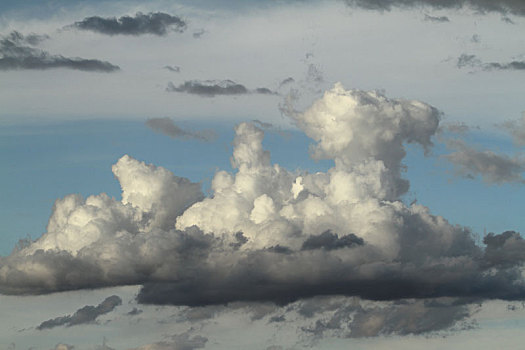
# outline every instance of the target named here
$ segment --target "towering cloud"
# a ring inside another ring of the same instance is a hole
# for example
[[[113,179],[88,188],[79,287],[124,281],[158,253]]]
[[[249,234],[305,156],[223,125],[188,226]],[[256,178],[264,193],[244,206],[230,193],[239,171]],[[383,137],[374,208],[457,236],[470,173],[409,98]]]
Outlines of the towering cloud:
[[[69,26],[81,30],[86,30],[108,35],[131,35],[135,36],[149,34],[161,36],[167,34],[169,30],[181,32],[186,28],[186,22],[179,17],[160,12],[144,14],[138,11],[134,17],[128,16],[105,18],[97,16],[88,17]]]
[[[402,174],[405,143],[414,143],[428,151],[432,146],[432,137],[438,130],[440,113],[430,105],[418,101],[391,99],[379,93],[345,89],[338,84],[302,113],[289,105],[284,108],[294,123],[314,141],[309,150],[315,159],[333,159],[334,166],[326,172],[312,173],[287,170],[271,161],[269,152],[263,148],[264,131],[250,122],[237,125],[232,160],[235,172],[218,171],[212,181],[210,197],[203,198],[200,185],[175,176],[164,168],[147,165],[128,156],[122,157],[112,168],[122,187],[122,201],[103,194],[83,198],[75,194],[56,201],[45,235],[0,259],[0,290],[4,293],[42,293],[62,290],[130,284],[143,284],[137,299],[142,303],[200,306],[236,302],[274,302],[280,305],[321,295],[357,296],[363,299],[389,301],[385,306],[391,309],[340,305],[333,319],[306,327],[304,331],[316,334],[342,330],[351,318],[354,326],[350,336],[418,333],[446,328],[469,313],[460,300],[478,300],[486,298],[521,299],[525,296],[521,265],[523,242],[516,233],[491,234],[485,240],[486,250],[477,244],[468,229],[450,224],[420,204],[406,205],[399,198],[410,189]],[[271,315],[277,323],[289,316],[282,313]],[[422,321],[423,325],[404,321],[407,315]],[[452,303],[442,297],[454,297]]]
[[[94,59],[70,58],[59,55],[53,55],[47,52],[33,47],[48,37],[32,34],[25,36],[18,32],[14,31],[7,36],[0,37],[0,70],[17,70],[21,69],[38,70],[43,70],[57,68],[65,68],[83,71],[108,72],[113,72],[119,70],[119,67],[108,62]]]

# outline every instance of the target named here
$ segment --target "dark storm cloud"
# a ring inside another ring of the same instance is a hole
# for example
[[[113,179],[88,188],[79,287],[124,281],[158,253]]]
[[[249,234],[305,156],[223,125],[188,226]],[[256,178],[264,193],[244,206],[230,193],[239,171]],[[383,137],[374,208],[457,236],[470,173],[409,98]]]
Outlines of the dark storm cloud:
[[[68,327],[95,322],[98,317],[114,310],[118,306],[122,304],[122,299],[115,295],[114,295],[107,298],[97,306],[85,306],[77,311],[72,315],[59,317],[42,322],[37,328],[39,330],[50,329],[59,326],[66,326]]]
[[[483,241],[487,246],[485,252],[485,260],[488,265],[493,266],[511,266],[525,261],[525,241],[520,234],[514,231],[507,231],[497,235],[498,234],[490,233],[484,237]]]
[[[427,14],[425,14],[424,20],[426,21],[438,23],[450,22],[449,18],[445,16],[431,16]]]
[[[419,245],[418,237],[425,234],[427,224],[418,220],[405,218],[414,225],[420,225],[405,239],[413,245],[401,252],[397,263],[380,262],[353,266],[343,263],[335,256],[322,249],[281,254],[270,250],[247,253],[231,269],[217,273],[201,270],[190,278],[168,283],[146,283],[138,294],[138,301],[142,303],[200,306],[238,301],[271,301],[281,305],[318,295],[336,295],[357,296],[371,300],[393,300],[407,298],[433,298],[449,296],[485,299],[483,298],[520,299],[525,296],[525,287],[521,282],[520,257],[489,274],[485,274],[485,269],[490,268],[495,258],[491,255],[484,258],[481,250],[473,246],[471,242],[455,241],[453,250],[448,252],[438,251],[429,254],[445,253],[440,258],[430,259],[421,253],[430,251]],[[357,248],[341,248],[346,249],[361,249],[360,253],[371,257],[375,254],[373,249],[364,245]],[[513,247],[518,243],[513,241],[508,244]],[[424,245],[433,245],[430,241]]]
[[[363,245],[365,240],[353,234],[344,235],[340,237],[328,230],[319,235],[311,236],[304,242],[302,246],[302,250],[322,249],[331,250],[354,246]]]
[[[480,175],[485,182],[497,184],[517,182],[524,184],[525,180],[522,175],[525,170],[525,162],[518,158],[512,158],[503,154],[497,154],[491,151],[486,150],[482,151],[476,149],[459,140],[449,140],[446,145],[455,151],[445,156],[444,157],[454,165],[456,174],[468,178],[473,179]]]
[[[86,30],[112,36],[115,35],[130,35],[137,36],[147,34],[162,36],[167,34],[169,30],[181,32],[186,28],[186,23],[179,17],[160,12],[144,14],[139,11],[134,17],[128,16],[123,16],[117,19],[116,17],[105,18],[97,16],[88,17],[67,27],[70,27],[82,30]]]
[[[371,10],[389,11],[393,8],[404,8],[427,7],[438,9],[455,9],[467,7],[475,10],[481,13],[494,12],[505,14],[512,14],[521,16],[525,16],[525,3],[521,0],[439,0],[344,0],[347,5],[353,7],[358,7]]]
[[[187,81],[177,87],[171,82],[169,82],[166,91],[171,92],[181,92],[206,97],[214,97],[218,95],[244,95],[252,93],[263,94],[276,94],[267,88],[258,88],[252,91],[251,91],[243,85],[230,80],[206,80],[204,81],[196,80]]]
[[[191,131],[185,130],[176,125],[173,120],[167,117],[162,118],[151,118],[146,121],[146,125],[156,132],[161,133],[175,139],[179,138],[186,139],[195,139],[203,141],[209,141],[215,138],[216,134],[212,130],[200,131]]]
[[[459,68],[469,67],[474,68],[478,68],[484,71],[490,71],[497,70],[501,71],[512,70],[525,70],[525,61],[513,61],[504,63],[494,62],[485,63],[480,60],[477,56],[473,55],[466,54],[462,54],[457,60],[456,66]]]
[[[19,70],[23,69],[32,70],[43,70],[57,68],[65,68],[83,71],[106,72],[111,72],[119,70],[119,67],[108,62],[95,59],[73,58],[65,57],[61,55],[53,55],[40,49],[33,47],[48,37],[34,34],[28,36],[24,36],[17,32],[13,32],[6,36],[0,38],[0,70]]]

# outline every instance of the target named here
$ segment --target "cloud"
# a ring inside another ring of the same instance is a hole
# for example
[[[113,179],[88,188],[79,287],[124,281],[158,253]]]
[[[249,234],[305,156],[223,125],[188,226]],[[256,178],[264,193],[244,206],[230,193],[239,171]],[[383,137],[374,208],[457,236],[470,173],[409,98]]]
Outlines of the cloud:
[[[302,332],[311,337],[314,341],[325,337],[360,338],[394,335],[415,335],[449,329],[470,315],[469,307],[455,299],[441,298],[434,300],[404,300],[396,302],[383,303],[379,305],[367,305],[356,299],[343,299],[337,298],[315,298],[302,304],[297,305],[298,311],[305,317],[312,320],[310,325],[301,327]],[[304,313],[306,308],[308,313]]]
[[[420,204],[405,205],[400,198],[409,191],[409,182],[403,178],[405,145],[410,142],[430,152],[442,114],[434,107],[419,101],[389,98],[376,91],[348,90],[337,84],[305,110],[297,111],[292,104],[282,106],[290,120],[313,141],[309,151],[314,159],[332,159],[333,167],[325,172],[290,171],[271,162],[270,153],[263,148],[264,131],[251,122],[236,125],[232,161],[235,172],[217,171],[212,181],[210,196],[204,197],[199,184],[173,175],[170,171],[124,156],[111,168],[122,188],[121,201],[103,194],[83,198],[79,195],[70,195],[56,201],[45,234],[36,240],[22,245],[9,256],[0,258],[0,292],[12,294],[33,294],[121,285],[142,284],[136,300],[141,303],[183,305],[191,307],[217,305],[216,309],[192,309],[179,317],[195,320],[214,315],[229,303],[274,303],[278,305],[297,305],[319,296],[339,296],[351,304],[339,304],[321,319],[305,327],[306,332],[323,335],[333,332],[349,336],[363,336],[379,334],[415,334],[446,328],[469,314],[464,306],[467,301],[490,299],[520,300],[525,297],[521,252],[523,243],[514,232],[488,236],[480,245],[468,228],[453,225]],[[257,307],[257,316],[267,324],[271,317],[284,315],[286,322],[294,318],[282,308],[274,305]],[[303,308],[295,312],[302,317],[316,314],[316,310]],[[172,346],[171,342],[150,344],[150,349]],[[443,297],[452,298],[455,302],[444,302]],[[63,323],[60,318],[49,322]]]
[[[180,92],[197,95],[205,97],[214,97],[218,95],[243,95],[252,93],[263,94],[277,94],[266,88],[256,88],[255,90],[251,91],[243,85],[230,80],[204,80],[206,81],[195,80],[191,81],[186,81],[178,86],[176,86],[171,82],[169,82],[166,91],[171,92]]]
[[[119,70],[119,67],[108,62],[94,59],[70,58],[59,55],[52,55],[47,52],[33,47],[48,37],[34,34],[25,36],[15,31],[6,36],[1,37],[0,42],[0,70],[18,70],[22,69],[43,70],[57,68],[65,68],[83,71],[106,72],[113,72]]]
[[[170,341],[163,341],[150,344],[138,347],[130,350],[191,350],[204,348],[209,339],[200,335],[191,336],[190,332],[186,332],[178,335],[172,336]]]
[[[122,299],[115,295],[114,295],[107,298],[97,306],[85,306],[78,310],[72,315],[59,317],[42,322],[37,328],[39,330],[49,329],[60,326],[65,326],[69,327],[77,325],[92,323],[100,316],[108,313],[114,310],[118,306],[122,304]]]
[[[516,182],[524,184],[525,180],[521,175],[525,170],[525,162],[518,158],[511,158],[505,155],[500,155],[488,150],[480,151],[468,145],[464,141],[458,140],[449,140],[446,145],[455,151],[445,156],[444,157],[454,165],[456,173],[461,176],[472,179],[479,175],[485,182],[490,183],[499,184]]]
[[[469,67],[482,69],[483,71],[502,70],[525,70],[525,61],[513,61],[506,63],[500,63],[496,62],[484,63],[478,58],[474,55],[462,54],[457,60],[457,67],[460,68]]]
[[[295,82],[295,79],[291,78],[293,77],[289,77],[285,79],[280,82],[279,87],[280,88],[284,86]]]
[[[60,343],[56,345],[53,350],[73,350],[75,347],[72,345],[61,343]]]
[[[428,7],[438,9],[457,9],[467,7],[482,13],[496,12],[497,13],[525,16],[525,4],[519,0],[500,0],[496,1],[484,0],[461,0],[457,1],[441,0],[368,0],[344,0],[348,6],[362,8],[370,10],[389,11],[393,8],[407,8]]]
[[[319,235],[315,235],[311,236],[305,240],[302,246],[301,250],[323,249],[330,250],[361,245],[365,244],[364,243],[363,239],[353,234],[345,235],[339,238],[338,235],[333,233],[329,230],[328,230]]]
[[[520,146],[525,146],[525,111],[521,119],[516,120],[506,121],[499,126],[501,127],[509,132],[513,139],[514,143]]]
[[[130,35],[137,36],[147,34],[162,36],[167,34],[169,30],[181,32],[186,28],[186,22],[179,17],[160,12],[144,14],[138,11],[134,17],[128,16],[122,16],[117,19],[116,17],[106,18],[95,16],[85,18],[81,21],[77,22],[67,27],[90,31],[112,36],[115,35]]]
[[[179,73],[180,73],[180,67],[176,66],[172,66],[169,65],[165,66],[163,68],[168,70],[172,72]]]
[[[132,316],[138,315],[142,313],[144,311],[140,309],[139,309],[135,307],[132,310],[127,313],[127,315]]]
[[[203,141],[209,141],[215,138],[216,134],[212,130],[200,131],[188,131],[183,129],[179,127],[174,123],[172,119],[166,117],[164,118],[151,118],[146,121],[146,125],[156,132],[158,132],[176,139],[176,138],[189,139],[195,139]]]
[[[203,29],[201,29],[197,31],[192,34],[193,37],[197,39],[201,38],[204,33],[205,35],[206,31]]]
[[[445,16],[431,16],[427,14],[425,14],[424,20],[436,23],[439,23],[450,22],[449,18]]]

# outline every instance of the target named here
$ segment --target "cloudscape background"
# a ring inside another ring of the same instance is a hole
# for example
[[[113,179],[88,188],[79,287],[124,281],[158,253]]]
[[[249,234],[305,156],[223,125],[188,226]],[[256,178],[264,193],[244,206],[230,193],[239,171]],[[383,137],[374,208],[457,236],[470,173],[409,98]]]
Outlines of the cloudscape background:
[[[1,161],[0,348],[57,350],[290,349],[317,348],[329,349],[514,348],[523,343],[525,285],[523,265],[525,258],[522,212],[524,194],[525,92],[525,4],[520,1],[367,1],[169,1],[58,1],[1,1],[0,10],[0,157]]]

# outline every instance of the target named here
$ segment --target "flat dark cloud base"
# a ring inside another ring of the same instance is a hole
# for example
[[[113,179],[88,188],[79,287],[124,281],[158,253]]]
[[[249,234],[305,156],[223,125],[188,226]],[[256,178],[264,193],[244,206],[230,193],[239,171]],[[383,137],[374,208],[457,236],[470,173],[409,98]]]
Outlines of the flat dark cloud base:
[[[138,11],[134,17],[128,16],[105,18],[97,16],[88,17],[67,27],[90,31],[112,36],[115,35],[130,35],[137,36],[147,34],[162,36],[167,34],[169,30],[181,32],[186,28],[186,22],[179,17],[160,12],[144,14]]]
[[[119,71],[119,67],[108,62],[95,59],[73,58],[65,57],[61,55],[54,55],[34,47],[47,38],[47,36],[41,36],[34,34],[25,36],[15,31],[0,39],[0,70],[43,70],[61,68],[83,71],[98,72],[110,72]]]

